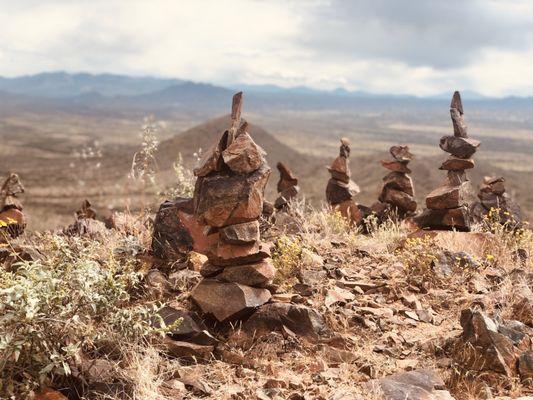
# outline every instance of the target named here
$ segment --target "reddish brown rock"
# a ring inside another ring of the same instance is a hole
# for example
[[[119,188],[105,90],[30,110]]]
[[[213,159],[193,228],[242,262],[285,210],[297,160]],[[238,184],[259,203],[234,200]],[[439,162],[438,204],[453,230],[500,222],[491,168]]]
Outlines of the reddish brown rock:
[[[420,228],[430,227],[433,229],[450,229],[452,228],[463,231],[469,231],[471,226],[471,219],[468,207],[463,206],[458,208],[434,210],[432,209],[428,209],[416,216],[413,220]]]
[[[333,178],[341,181],[347,183],[350,181],[351,173],[349,166],[349,162],[347,158],[342,156],[338,156],[333,162],[329,168],[328,166],[328,171],[331,173]]]
[[[457,208],[464,204],[470,194],[470,186],[468,182],[464,182],[458,186],[442,186],[432,191],[426,198],[426,206],[430,209],[446,209]]]
[[[164,260],[173,261],[177,260],[181,258],[194,248],[193,238],[186,225],[181,221],[179,212],[180,210],[192,216],[193,203],[192,199],[180,198],[173,201],[165,201],[160,207],[155,217],[152,238],[151,250],[154,256]]]
[[[276,200],[274,205],[276,209],[280,209],[287,205],[292,199],[296,197],[299,192],[299,187],[297,186],[292,186],[279,193],[279,197]]]
[[[201,177],[197,180],[194,198],[196,215],[208,225],[214,227],[221,227],[256,220],[261,215],[263,206],[263,194],[270,172],[268,166],[262,165],[259,169],[248,175],[216,175]]]
[[[277,185],[277,191],[280,193],[287,189],[298,185],[298,179],[288,167],[282,162],[277,162],[277,168],[280,174],[280,178]]]
[[[298,305],[287,303],[270,303],[262,306],[250,317],[242,327],[242,331],[251,337],[260,337],[273,331],[282,331],[285,327],[297,335],[312,341],[316,341],[326,330],[324,319],[318,312],[311,308],[302,305]]]
[[[382,166],[392,171],[394,171],[404,173],[411,173],[411,170],[406,166],[408,165],[404,162],[392,161],[386,160],[382,160],[381,162]]]
[[[409,152],[409,148],[410,147],[406,146],[396,145],[398,146],[393,146],[390,148],[390,152],[394,159],[399,162],[408,162],[412,160],[413,158],[413,154]]]
[[[213,254],[209,253],[207,255],[211,260],[216,259],[229,262],[233,260],[242,259],[246,258],[258,253],[260,249],[260,243],[255,241],[251,243],[237,245],[224,242],[223,240],[219,240]]]
[[[452,156],[442,163],[441,167],[438,169],[444,170],[461,171],[474,168],[475,164],[473,159],[465,159],[454,157]]]
[[[361,221],[363,217],[361,212],[357,204],[352,200],[346,200],[332,207],[334,210],[339,212],[345,218],[349,220],[351,224],[356,224]]]
[[[259,287],[263,287],[271,283],[275,276],[276,271],[270,259],[265,259],[260,262],[254,264],[250,264],[233,266],[229,266],[224,269],[221,274],[217,275],[216,278],[221,281],[238,283],[249,286]]]
[[[211,279],[205,279],[196,286],[191,295],[192,300],[201,308],[204,313],[213,315],[219,321],[226,321],[242,317],[243,316],[270,300],[271,296],[270,292],[266,289],[252,287],[235,283],[222,282]]]
[[[388,187],[402,191],[411,196],[414,196],[414,188],[411,176],[398,172],[391,172],[383,178],[384,184],[384,188],[388,188]]]
[[[404,211],[410,212],[414,212],[417,207],[417,203],[412,196],[402,191],[391,188],[387,188],[383,196],[383,202],[393,205]]]
[[[238,174],[248,174],[255,171],[265,163],[264,156],[265,152],[253,140],[248,133],[244,132],[235,138],[233,142],[222,152],[222,157],[225,164],[233,171]]]
[[[328,182],[326,190],[326,197],[328,201],[331,205],[335,205],[351,199],[360,192],[359,188],[356,183],[350,180],[348,184],[331,178]]]
[[[198,177],[202,177],[207,175],[213,172],[221,171],[223,164],[222,151],[226,148],[229,134],[227,130],[222,136],[218,143],[213,146],[209,151],[205,153],[200,162],[198,167],[194,169],[194,174]]]
[[[455,92],[452,98],[450,109],[451,117],[454,129],[454,136],[446,136],[442,137],[439,144],[442,150],[452,154],[439,168],[448,171],[446,180],[442,186],[432,191],[426,198],[427,210],[412,220],[421,228],[470,230],[475,215],[479,214],[480,207],[476,207],[465,170],[474,168],[474,162],[471,158],[481,143],[476,140],[468,138],[466,125],[463,115],[463,108],[459,92]]]
[[[523,219],[521,210],[519,206],[505,191],[504,177],[485,177],[484,182],[480,185],[480,189],[478,195],[480,202],[474,205],[473,210],[476,219],[480,222],[485,223],[485,218],[491,211],[492,215],[491,220],[496,216],[501,224],[505,224],[507,229],[520,228],[523,224]]]
[[[449,153],[458,158],[469,159],[476,151],[480,144],[480,142],[476,140],[472,139],[454,136],[443,136],[440,141],[439,145],[441,149]]]
[[[216,252],[212,253],[207,253],[210,263],[214,265],[223,266],[239,265],[259,262],[260,261],[271,256],[270,247],[264,244],[259,243],[255,243],[250,246],[243,246],[243,249],[230,249],[224,245],[219,251],[219,247],[216,248]],[[231,254],[235,254],[232,258]]]
[[[220,235],[220,239],[227,243],[232,244],[240,245],[254,243],[260,241],[259,223],[257,220],[255,221],[227,226],[219,230]]]

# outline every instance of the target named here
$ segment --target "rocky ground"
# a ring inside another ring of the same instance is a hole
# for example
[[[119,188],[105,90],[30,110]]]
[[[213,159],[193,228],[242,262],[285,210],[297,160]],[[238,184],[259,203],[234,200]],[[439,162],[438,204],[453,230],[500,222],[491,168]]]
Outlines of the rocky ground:
[[[495,221],[470,233],[441,231],[413,232],[407,226],[391,222],[371,229],[365,236],[349,226],[338,214],[309,208],[295,201],[288,210],[261,221],[261,240],[271,246],[272,263],[276,268],[271,300],[259,308],[249,307],[239,319],[220,323],[203,315],[189,294],[201,279],[200,270],[206,256],[191,251],[182,260],[167,254],[166,261],[153,255],[151,245],[153,224],[150,215],[118,215],[106,223],[83,217],[63,232],[27,233],[1,247],[0,289],[2,322],[0,329],[0,398],[77,399],[317,399],[338,400],[361,399],[483,399],[528,398],[533,395],[532,233],[528,230],[508,232]],[[235,306],[228,297],[227,308]]]

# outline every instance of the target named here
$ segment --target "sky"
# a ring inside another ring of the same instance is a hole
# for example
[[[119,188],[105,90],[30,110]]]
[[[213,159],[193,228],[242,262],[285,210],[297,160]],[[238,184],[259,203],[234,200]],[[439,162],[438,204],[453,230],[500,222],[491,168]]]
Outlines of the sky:
[[[533,0],[220,0],[104,0],[17,0],[0,0],[0,76],[15,76],[51,71],[110,73],[170,77],[223,85],[254,84],[271,84],[285,87],[304,86],[326,90],[340,88],[378,93],[433,95],[456,89],[473,91],[492,96],[533,96]]]

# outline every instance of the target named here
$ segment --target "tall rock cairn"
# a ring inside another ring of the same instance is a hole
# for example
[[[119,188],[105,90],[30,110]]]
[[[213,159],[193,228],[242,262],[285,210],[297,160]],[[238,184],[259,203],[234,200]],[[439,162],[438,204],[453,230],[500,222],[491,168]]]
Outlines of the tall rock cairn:
[[[277,210],[282,210],[286,208],[291,200],[297,196],[299,192],[298,180],[291,170],[282,162],[277,162],[277,168],[280,174],[280,178],[277,184],[278,197],[276,200],[274,205]]]
[[[197,219],[206,226],[205,230],[208,244],[206,252],[208,259],[200,271],[204,278],[193,290],[191,297],[204,313],[211,315],[219,321],[227,321],[244,316],[254,309],[270,300],[272,294],[265,287],[270,284],[276,272],[271,261],[269,249],[260,242],[259,219],[262,212],[264,189],[270,174],[270,169],[264,157],[265,153],[253,140],[247,132],[247,123],[241,119],[242,99],[242,91],[233,96],[230,128],[224,132],[219,141],[212,150],[208,152],[198,168],[194,171],[197,178],[194,196],[194,211]]]
[[[410,152],[408,146],[401,146],[399,145],[390,147],[390,153],[394,160],[381,160],[381,164],[391,172],[383,178],[384,183],[379,197],[379,201],[388,205],[397,212],[398,217],[403,218],[412,214],[417,209],[417,204],[414,198],[414,186],[410,175],[411,171],[408,167],[409,162],[414,158]]]
[[[477,221],[483,222],[483,217],[491,213],[491,217],[496,217],[500,223],[509,225],[510,228],[521,227],[523,222],[521,210],[519,206],[510,196],[506,191],[504,177],[485,177],[483,182],[480,186],[479,191],[477,195],[480,201],[473,210]]]
[[[430,193],[426,198],[427,209],[419,216],[415,220],[422,228],[443,229],[455,229],[469,231],[472,223],[471,208],[474,203],[474,197],[465,170],[473,168],[474,164],[473,156],[480,144],[477,140],[468,138],[466,125],[463,115],[463,108],[460,95],[456,90],[451,101],[450,112],[454,130],[454,136],[443,136],[440,141],[440,148],[451,155],[442,164],[440,168],[447,171],[447,178],[441,186]]]
[[[361,191],[358,186],[351,178],[351,172],[349,167],[350,141],[346,138],[342,138],[338,157],[336,158],[328,169],[331,175],[326,188],[326,199],[335,211],[339,211],[344,218],[348,219],[353,224],[361,222],[362,216],[353,197]]]

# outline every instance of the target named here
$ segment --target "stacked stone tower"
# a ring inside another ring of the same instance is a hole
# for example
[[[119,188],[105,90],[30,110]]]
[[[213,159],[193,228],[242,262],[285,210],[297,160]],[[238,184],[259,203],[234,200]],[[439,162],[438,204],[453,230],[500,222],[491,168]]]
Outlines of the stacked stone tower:
[[[472,223],[471,208],[474,202],[470,183],[465,171],[474,167],[474,161],[472,157],[481,143],[467,136],[467,127],[463,115],[463,108],[460,95],[456,90],[451,101],[450,112],[454,130],[454,136],[443,136],[440,141],[440,148],[451,155],[442,163],[440,170],[447,170],[447,178],[441,186],[430,193],[426,198],[427,209],[414,220],[423,228],[442,229],[455,229],[469,231]]]
[[[287,207],[288,203],[299,194],[298,180],[291,170],[282,162],[277,162],[277,168],[280,174],[280,178],[277,184],[277,190],[279,195],[274,204],[276,209],[281,210]]]
[[[326,188],[326,198],[328,202],[334,210],[338,211],[353,224],[360,222],[362,217],[356,202],[352,198],[361,191],[358,186],[351,178],[351,172],[349,166],[350,144],[349,139],[342,138],[338,157],[336,158],[328,169],[331,175]]]
[[[270,259],[269,249],[261,243],[258,220],[262,212],[264,189],[270,174],[270,169],[264,157],[265,153],[253,140],[247,132],[247,123],[241,120],[242,92],[234,95],[231,118],[231,127],[223,133],[218,143],[207,155],[195,171],[197,178],[194,196],[194,213],[199,222],[204,225],[208,243],[206,253],[208,260],[200,270],[204,278],[195,288],[192,293],[192,298],[204,313],[212,315],[219,321],[225,321],[241,317],[271,299],[271,292],[266,288],[275,276],[275,270]]]
[[[417,206],[414,196],[414,188],[412,180],[410,176],[410,170],[407,165],[413,158],[408,146],[393,146],[389,149],[394,160],[381,160],[383,166],[391,171],[390,173],[383,178],[384,184],[379,199],[380,202],[389,205],[391,209],[395,210],[398,216],[402,218],[410,215],[416,210]]]
[[[509,195],[506,191],[504,177],[485,177],[477,195],[480,201],[476,206],[474,213],[477,219],[481,222],[484,216],[491,212],[498,213],[498,218],[501,223],[509,224],[512,227],[522,225],[522,214],[519,206]]]

